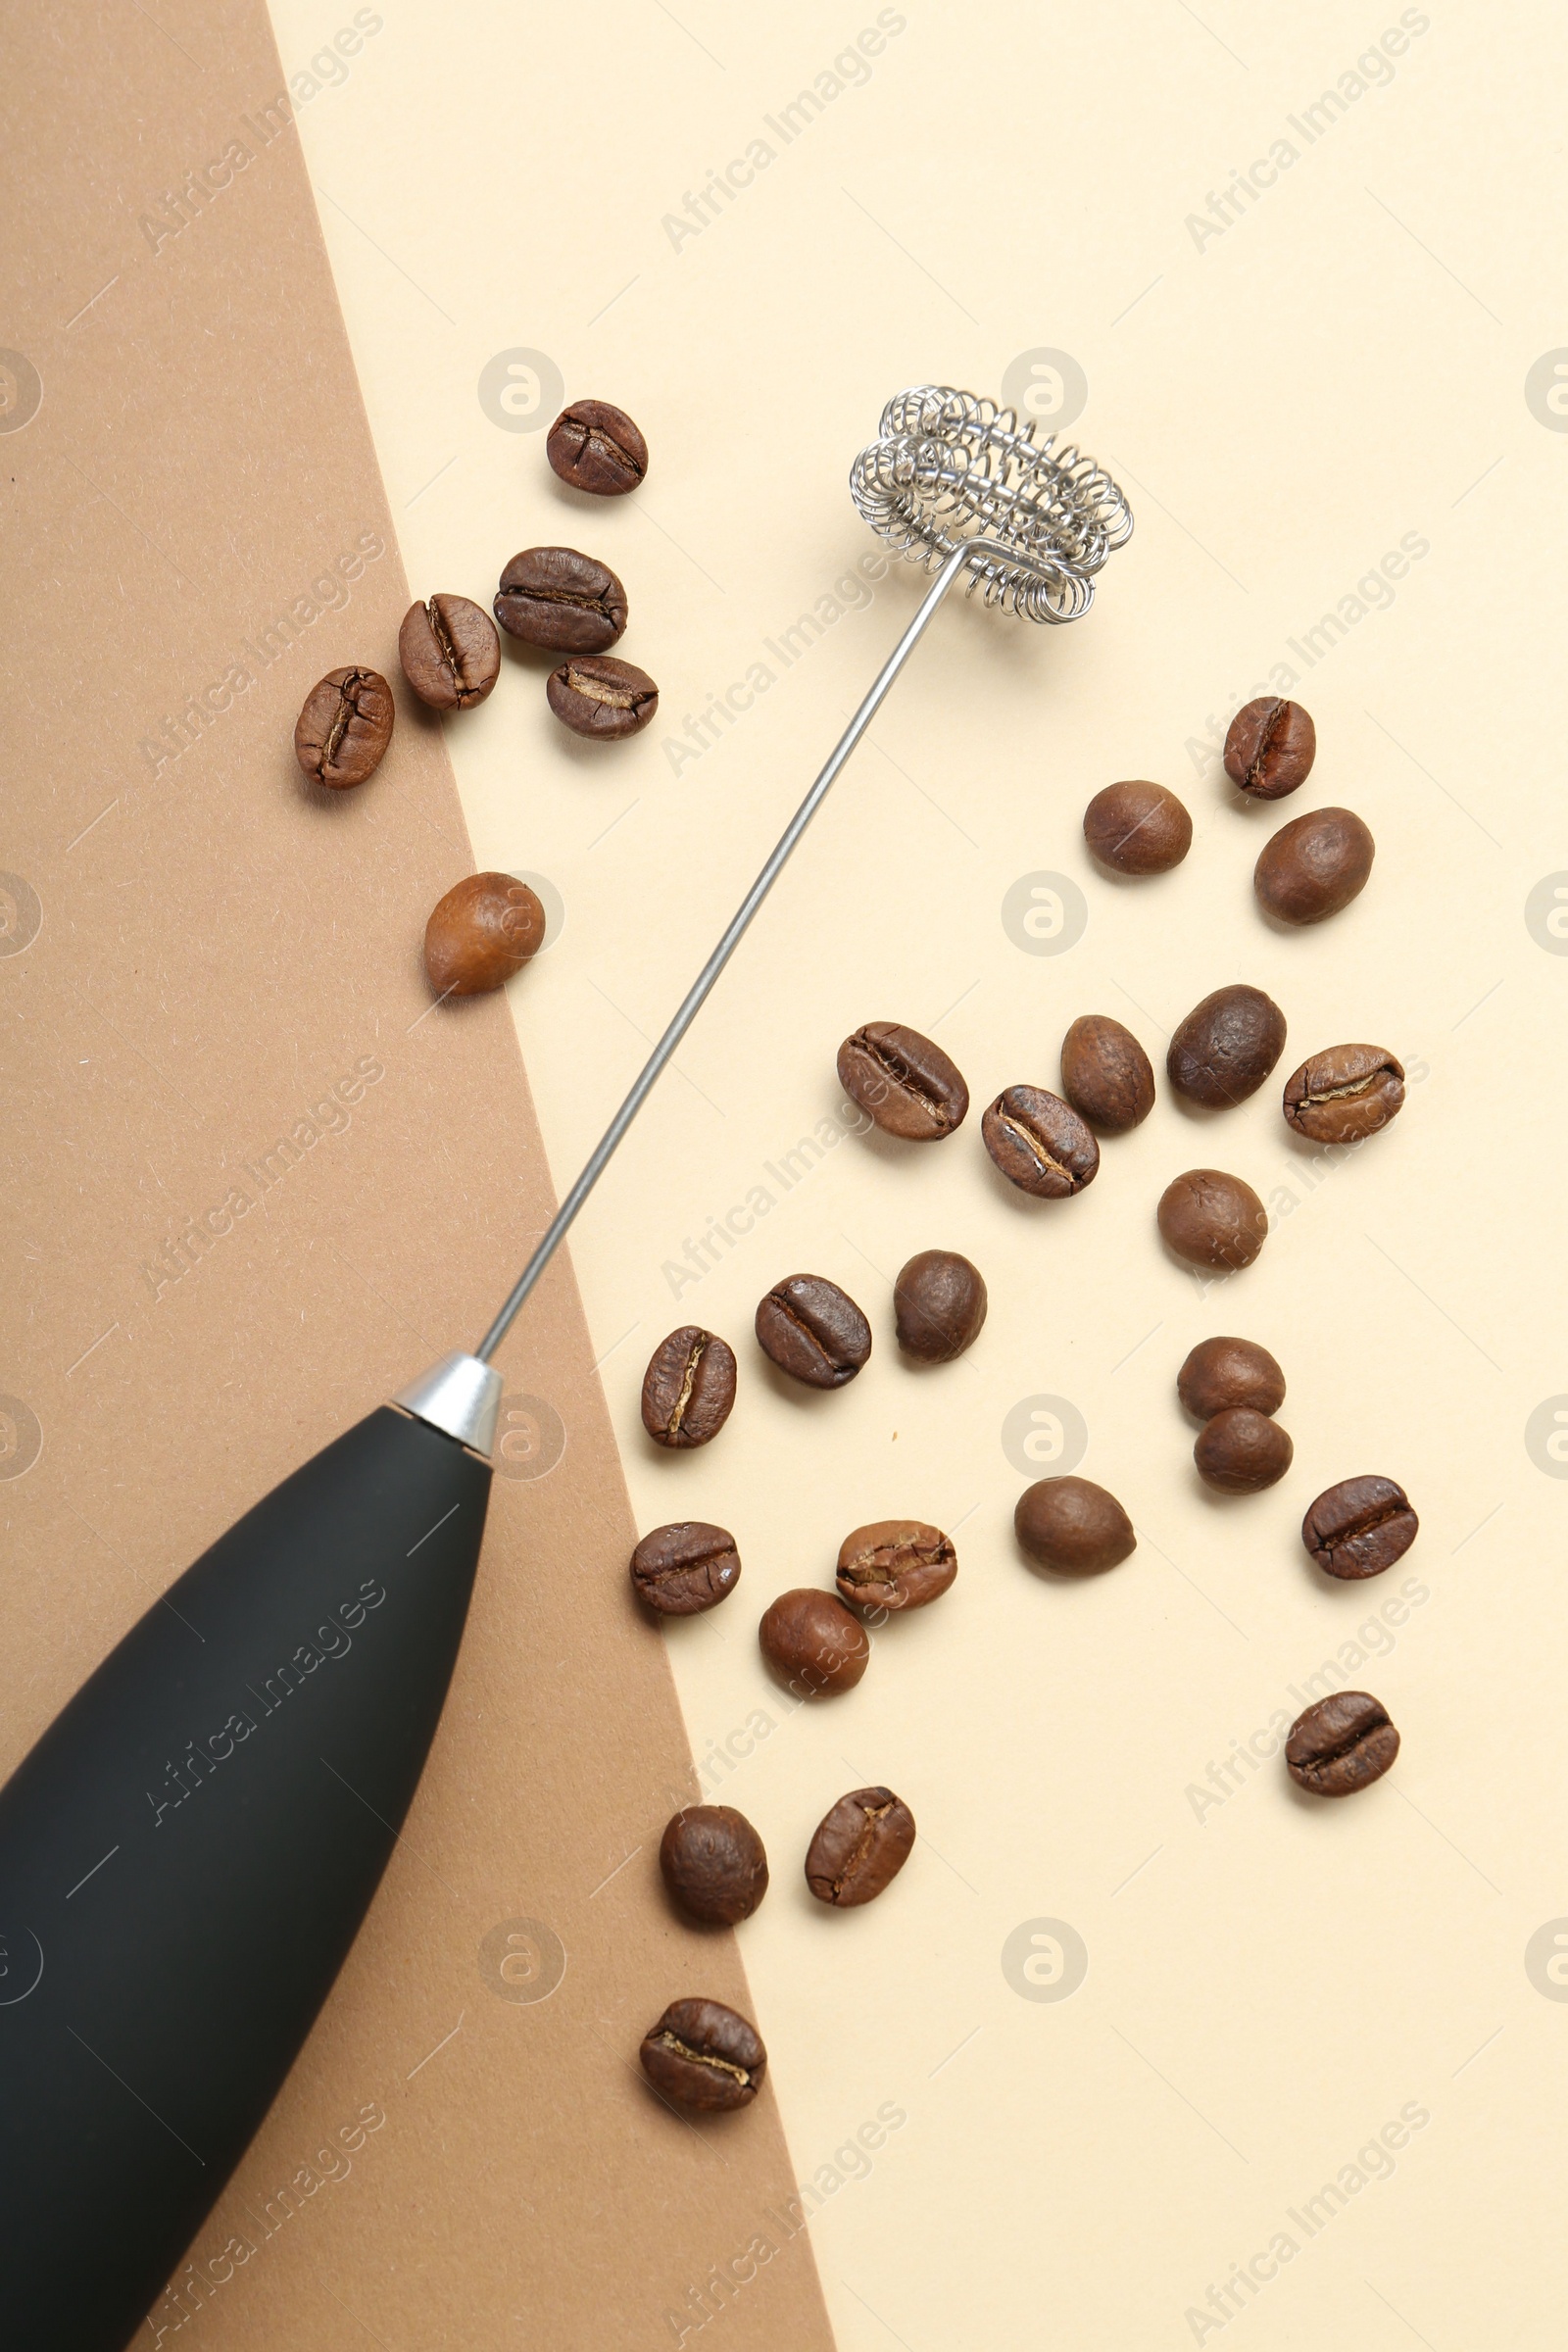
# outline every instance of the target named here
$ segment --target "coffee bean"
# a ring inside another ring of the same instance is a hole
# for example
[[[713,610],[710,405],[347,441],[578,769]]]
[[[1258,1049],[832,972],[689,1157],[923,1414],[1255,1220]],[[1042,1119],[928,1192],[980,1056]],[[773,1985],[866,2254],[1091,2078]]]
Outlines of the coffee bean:
[[[1287,1735],[1285,1757],[1292,1779],[1301,1788],[1322,1796],[1337,1797],[1352,1793],[1378,1780],[1391,1766],[1399,1750],[1399,1736],[1381,1703],[1367,1692],[1344,1691],[1325,1697],[1299,1715]]]
[[[555,715],[575,734],[596,740],[619,740],[637,733],[651,721],[657,710],[659,695],[656,683],[643,669],[609,655],[575,657],[560,665],[547,679],[547,700]]]
[[[1006,1088],[983,1114],[982,1137],[989,1154],[1003,1175],[1020,1189],[1038,1198],[1066,1198],[1081,1192],[1093,1181],[1100,1163],[1099,1146],[1087,1125],[1070,1104],[1048,1091],[1023,1084]]]
[[[574,654],[602,654],[619,639],[627,624],[629,606],[620,580],[605,564],[568,547],[547,546],[525,550],[512,558],[502,573],[494,605],[496,620],[514,638],[537,646]]]
[[[1302,1522],[1302,1542],[1318,1566],[1341,1580],[1358,1580],[1381,1574],[1402,1557],[1414,1541],[1420,1524],[1401,1486],[1387,1477],[1371,1474],[1349,1478],[1322,1493],[1309,1507]]]
[[[545,937],[546,915],[541,902],[533,890],[510,874],[492,872],[466,876],[440,900],[427,921],[423,956],[429,982],[439,995],[467,996],[499,988],[535,956]]]
[[[857,1907],[874,1899],[888,1886],[906,1862],[915,1840],[915,1823],[906,1805],[888,1788],[874,1786],[848,1793],[831,1808],[814,1833],[806,1857],[805,1872],[809,1890],[819,1900],[838,1908]]]
[[[906,1610],[926,1606],[949,1590],[956,1576],[956,1554],[951,1540],[940,1530],[926,1523],[906,1520],[887,1520],[858,1528],[843,1541],[838,1556],[836,1582],[843,1599],[865,1609]]]
[[[760,1302],[756,1316],[756,1336],[764,1352],[784,1372],[808,1386],[837,1389],[856,1377],[871,1353],[872,1335],[866,1318],[849,1296],[825,1278],[798,1273],[779,1282]]]
[[[852,1690],[864,1675],[870,1652],[868,1638],[861,1624],[833,1592],[806,1587],[784,1592],[770,1605],[760,1622],[759,1640],[764,1657],[779,1679],[794,1690],[812,1696]]]
[[[837,1073],[847,1093],[884,1131],[908,1141],[941,1140],[962,1122],[969,1105],[968,1090],[960,1071],[941,1049],[913,1029],[881,1020],[864,1025],[841,1045],[837,1058]]]
[[[1369,877],[1375,853],[1374,839],[1362,819],[1348,809],[1333,808],[1304,814],[1282,827],[1265,845],[1254,867],[1254,892],[1265,910],[1282,922],[1300,927],[1323,920],[1341,910],[1358,896]]]
[[[1226,773],[1244,791],[1259,801],[1279,800],[1298,788],[1309,774],[1315,755],[1315,728],[1309,713],[1298,703],[1273,698],[1260,698],[1247,704],[1234,716],[1227,734],[1223,757]]]
[[[723,1426],[734,1404],[738,1367],[732,1350],[723,1340],[696,1325],[676,1329],[662,1342],[649,1361],[642,1388],[641,1410],[645,1428],[656,1443],[670,1449],[686,1449],[708,1444]]]
[[[307,778],[335,790],[361,785],[375,771],[391,740],[395,716],[394,699],[385,677],[372,669],[356,666],[331,670],[311,690],[296,724],[294,744],[297,760]]]
[[[1146,1119],[1155,1101],[1155,1083],[1150,1059],[1138,1040],[1121,1024],[1108,1015],[1085,1015],[1072,1022],[1061,1047],[1062,1093],[1075,1109],[1096,1126],[1114,1135],[1128,1131]]]
[[[1136,1533],[1122,1505],[1105,1489],[1074,1475],[1042,1480],[1025,1491],[1016,1504],[1014,1526],[1019,1545],[1033,1562],[1056,1573],[1074,1575],[1107,1570],[1125,1560],[1136,1547]]]
[[[701,2111],[734,2110],[750,2104],[760,2086],[766,2068],[766,2051],[754,2026],[740,2014],[710,1998],[691,1997],[673,2001],[640,2043],[640,2057],[645,2075],[655,2090],[675,2104]]]
[[[907,1260],[896,1279],[894,1294],[897,1341],[904,1353],[921,1362],[936,1363],[951,1361],[970,1347],[985,1322],[988,1300],[985,1283],[977,1268],[961,1253],[930,1249]]]
[[[1278,1061],[1286,1040],[1286,1016],[1265,993],[1245,984],[1233,984],[1212,992],[1188,1013],[1173,1033],[1167,1055],[1167,1074],[1173,1089],[1190,1101],[1212,1109],[1231,1106],[1247,1099],[1260,1087]]]
[[[678,1522],[657,1528],[639,1542],[630,1559],[630,1576],[638,1596],[662,1615],[686,1616],[710,1610],[725,1598],[740,1579],[741,1563],[733,1535],[721,1528],[705,1522]]]
[[[1194,1450],[1195,1465],[1205,1483],[1223,1494],[1240,1494],[1259,1492],[1278,1482],[1290,1468],[1295,1449],[1291,1439],[1275,1420],[1250,1406],[1231,1406],[1211,1417],[1197,1439]]]
[[[426,604],[413,604],[403,621],[398,640],[399,658],[406,679],[416,695],[430,707],[445,710],[471,707],[487,698],[499,673],[499,642],[493,622],[480,607],[460,595],[437,594]]]
[[[1292,1130],[1316,1143],[1346,1145],[1359,1142],[1389,1123],[1404,1102],[1404,1071],[1398,1060],[1380,1047],[1348,1043],[1310,1056],[1288,1080],[1284,1092],[1284,1115]]]
[[[1102,864],[1128,875],[1147,875],[1167,872],[1187,857],[1193,834],[1192,816],[1177,797],[1164,787],[1149,781],[1125,781],[1105,787],[1091,800],[1084,813],[1083,830],[1090,851]]]
[[[1236,1338],[1216,1336],[1199,1344],[1190,1351],[1177,1376],[1178,1397],[1187,1411],[1203,1422],[1228,1409],[1244,1406],[1263,1415],[1273,1415],[1285,1398],[1287,1382],[1276,1359],[1258,1344]]]
[[[1245,1181],[1220,1170],[1192,1169],[1174,1179],[1161,1196],[1156,1214],[1162,1238],[1174,1253],[1192,1265],[1236,1271],[1251,1264],[1260,1252],[1269,1226],[1259,1196]]]
[[[659,1856],[662,1875],[671,1895],[688,1915],[706,1923],[732,1926],[754,1914],[767,1889],[769,1873],[762,1839],[743,1814],[725,1805],[703,1805],[682,1809],[671,1818],[662,1834]]]
[[[579,400],[564,409],[549,430],[546,447],[549,464],[560,478],[575,488],[601,496],[622,495],[636,488],[647,472],[648,449],[643,434],[629,416],[614,405],[596,400]]]

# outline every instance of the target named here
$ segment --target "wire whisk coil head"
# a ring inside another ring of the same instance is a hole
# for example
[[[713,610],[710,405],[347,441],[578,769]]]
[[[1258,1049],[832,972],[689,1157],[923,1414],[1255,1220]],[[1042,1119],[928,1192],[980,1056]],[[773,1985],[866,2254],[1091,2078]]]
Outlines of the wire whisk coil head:
[[[1092,459],[1050,435],[1037,444],[1035,424],[991,401],[952,387],[926,386],[902,391],[886,404],[876,441],[856,459],[850,477],[855,505],[867,522],[905,554],[934,571],[971,539],[988,543],[970,565],[969,591],[1033,621],[1054,624],[1079,618],[1093,605],[1095,575],[1132,534],[1132,514],[1121,489]]]

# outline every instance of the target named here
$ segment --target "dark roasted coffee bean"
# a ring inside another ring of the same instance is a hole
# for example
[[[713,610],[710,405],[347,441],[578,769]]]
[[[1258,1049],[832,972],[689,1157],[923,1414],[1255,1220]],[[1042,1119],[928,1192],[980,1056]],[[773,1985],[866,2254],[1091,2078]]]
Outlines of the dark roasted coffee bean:
[[[1145,781],[1125,781],[1105,787],[1091,800],[1084,813],[1083,830],[1090,851],[1102,865],[1129,875],[1165,873],[1184,859],[1192,843],[1193,825],[1189,811],[1175,795],[1159,784]]]
[[[766,2069],[766,2051],[755,2028],[740,2014],[713,1999],[695,1997],[673,2001],[641,2042],[640,2057],[646,2077],[656,2091],[678,2105],[701,2111],[732,2110],[746,2106],[756,2097]]]
[[[604,653],[621,637],[628,620],[627,595],[615,573],[599,561],[567,547],[544,546],[523,551],[512,558],[503,571],[494,604],[496,620],[514,638],[536,646],[575,654]]]
[[[845,1794],[827,1813],[811,1838],[804,1868],[810,1892],[819,1900],[839,1908],[859,1906],[876,1898],[905,1866],[915,1840],[915,1823],[906,1805],[888,1788],[874,1786]]]
[[[1298,703],[1273,698],[1259,698],[1244,706],[1235,715],[1228,730],[1223,757],[1225,769],[1233,782],[1256,800],[1279,800],[1298,788],[1309,774],[1315,755],[1315,728],[1309,713]]]
[[[1204,1421],[1230,1408],[1245,1407],[1262,1415],[1273,1415],[1286,1396],[1286,1380],[1276,1358],[1258,1344],[1236,1338],[1215,1336],[1193,1348],[1176,1377],[1180,1402],[1193,1417]]]
[[[1399,1736],[1381,1703],[1366,1692],[1347,1691],[1330,1695],[1305,1710],[1291,1727],[1284,1751],[1291,1778],[1305,1790],[1336,1798],[1357,1791],[1382,1777],[1399,1752]]]
[[[908,1141],[941,1140],[962,1123],[970,1102],[964,1078],[946,1054],[918,1032],[899,1024],[879,1021],[866,1024],[842,1043],[837,1057],[837,1072],[846,1092],[886,1132]]]
[[[835,1594],[811,1587],[785,1592],[768,1607],[760,1623],[759,1638],[763,1655],[779,1679],[796,1691],[812,1696],[854,1689],[863,1675],[871,1652],[863,1626]]]
[[[1348,1044],[1328,1049],[1312,1056],[1288,1079],[1284,1092],[1284,1116],[1293,1130],[1315,1143],[1347,1145],[1359,1142],[1389,1123],[1404,1102],[1404,1071],[1398,1059],[1378,1046]]]
[[[1195,1466],[1206,1484],[1223,1494],[1240,1494],[1259,1492],[1278,1482],[1290,1468],[1294,1453],[1293,1441],[1274,1419],[1249,1406],[1234,1406],[1223,1409],[1209,1419],[1194,1444]]]
[[[653,1352],[643,1382],[641,1407],[645,1428],[656,1443],[672,1449],[692,1448],[709,1443],[725,1424],[735,1400],[737,1372],[735,1356],[726,1342],[698,1326],[675,1329]]]
[[[630,1557],[630,1576],[638,1596],[662,1615],[686,1616],[710,1609],[725,1598],[740,1579],[741,1563],[733,1535],[718,1526],[702,1522],[678,1522],[659,1527],[641,1540]]]
[[[533,890],[510,874],[491,872],[467,876],[442,898],[427,920],[423,956],[429,981],[439,996],[468,996],[500,987],[536,955],[545,938],[546,918],[542,904]]]
[[[1414,1541],[1420,1524],[1403,1490],[1392,1479],[1373,1474],[1348,1478],[1321,1494],[1308,1508],[1302,1523],[1302,1542],[1318,1566],[1341,1580],[1358,1580],[1381,1574],[1402,1557]]]
[[[546,447],[549,463],[559,477],[575,488],[601,496],[621,495],[634,489],[644,478],[648,465],[648,449],[643,434],[630,416],[614,405],[596,400],[579,400],[564,409],[549,430]]]
[[[897,1339],[902,1352],[921,1362],[936,1363],[953,1360],[971,1345],[985,1322],[988,1301],[986,1286],[977,1268],[961,1253],[930,1249],[909,1259],[898,1275],[894,1291]]]
[[[703,1805],[682,1809],[671,1818],[662,1835],[659,1857],[662,1876],[671,1895],[688,1915],[706,1923],[732,1926],[754,1914],[767,1889],[769,1871],[761,1838],[744,1815],[725,1805]]]
[[[1062,1092],[1073,1107],[1096,1126],[1112,1134],[1127,1132],[1146,1119],[1155,1101],[1155,1084],[1151,1062],[1141,1044],[1124,1026],[1108,1015],[1085,1015],[1072,1022],[1061,1048]]]
[[[906,1610],[925,1606],[948,1591],[956,1576],[956,1554],[951,1540],[933,1525],[907,1520],[890,1520],[861,1526],[846,1538],[839,1551],[836,1574],[837,1589],[844,1599],[865,1609]]]
[[[1087,1125],[1067,1102],[1046,1090],[1026,1085],[1011,1085],[983,1113],[982,1136],[989,1154],[1004,1176],[1020,1189],[1039,1198],[1063,1199],[1083,1191],[1093,1180],[1101,1163],[1098,1144]]]
[[[1264,846],[1254,867],[1254,893],[1266,911],[1282,922],[1300,927],[1325,919],[1340,911],[1358,896],[1369,878],[1375,853],[1374,839],[1362,819],[1348,809],[1333,808],[1304,814],[1282,827]]]
[[[574,733],[595,740],[619,740],[637,733],[653,719],[658,706],[658,687],[643,669],[611,656],[573,657],[551,673],[547,681],[547,698],[554,714]]]
[[[439,593],[426,604],[413,604],[401,624],[398,645],[400,662],[409,685],[427,706],[444,710],[471,707],[487,698],[499,673],[499,644],[494,623],[479,606],[461,596]]]
[[[1286,1016],[1263,992],[1242,983],[1215,990],[1191,1010],[1174,1031],[1167,1054],[1167,1072],[1172,1088],[1190,1101],[1210,1108],[1226,1108],[1250,1097],[1262,1084],[1278,1061],[1286,1041]]]
[[[756,1336],[764,1352],[784,1372],[809,1386],[828,1389],[841,1388],[861,1370],[871,1351],[872,1338],[868,1321],[850,1297],[826,1278],[798,1273],[779,1282],[760,1302],[756,1316]]]
[[[1244,1180],[1222,1171],[1204,1168],[1186,1171],[1168,1185],[1158,1203],[1157,1222],[1162,1238],[1174,1253],[1192,1265],[1233,1272],[1250,1265],[1259,1254],[1268,1231],[1267,1216],[1259,1197]]]
[[[1041,1480],[1023,1493],[1015,1508],[1015,1534],[1020,1546],[1035,1564],[1060,1574],[1095,1573],[1111,1568],[1127,1558],[1136,1547],[1136,1533],[1122,1505],[1105,1489],[1074,1475]]]
[[[308,778],[334,790],[361,785],[375,771],[390,742],[396,714],[392,694],[385,678],[373,669],[359,666],[334,669],[318,681],[308,696],[296,725],[294,743],[297,761]]]

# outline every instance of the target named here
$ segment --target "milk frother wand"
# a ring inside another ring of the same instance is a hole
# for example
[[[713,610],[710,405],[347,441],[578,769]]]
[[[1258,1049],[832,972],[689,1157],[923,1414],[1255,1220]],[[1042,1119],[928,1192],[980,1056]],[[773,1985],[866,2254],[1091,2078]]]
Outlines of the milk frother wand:
[[[43,1735],[0,1793],[0,2342],[32,2352],[118,2352],[143,2324],[276,2095],[357,1934],[406,1816],[437,1724],[464,1627],[484,1527],[502,1379],[491,1362],[501,1342],[939,606],[962,574],[984,601],[1040,623],[1068,622],[1090,610],[1096,574],[1133,528],[1124,496],[1100,466],[991,403],[942,386],[898,394],[851,472],[852,496],[871,525],[937,577],[473,1353],[453,1352],[296,1471],[216,1542],[122,1640]]]

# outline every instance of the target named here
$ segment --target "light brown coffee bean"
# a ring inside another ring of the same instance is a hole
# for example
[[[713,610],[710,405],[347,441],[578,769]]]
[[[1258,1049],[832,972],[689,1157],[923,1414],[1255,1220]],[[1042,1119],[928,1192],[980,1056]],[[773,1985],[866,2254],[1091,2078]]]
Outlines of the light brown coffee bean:
[[[1066,1033],[1061,1050],[1062,1092],[1074,1108],[1095,1126],[1113,1134],[1125,1133],[1140,1124],[1148,1115],[1155,1101],[1155,1084],[1150,1058],[1137,1039],[1111,1016],[1093,1014],[1077,1018]]]
[[[871,1329],[863,1313],[848,1295],[826,1278],[799,1273],[777,1283],[759,1304],[754,1324],[759,1345],[780,1370],[808,1386],[835,1390],[855,1378],[868,1359],[872,1348]]]
[[[766,2069],[766,2051],[753,2024],[726,2005],[703,1996],[673,2001],[642,2040],[639,2054],[645,2075],[655,2090],[673,2103],[698,2111],[710,2112],[739,2109],[753,2102],[761,2084]]]
[[[1186,1171],[1168,1185],[1158,1203],[1157,1222],[1162,1238],[1174,1253],[1192,1265],[1234,1271],[1250,1266],[1259,1254],[1269,1228],[1266,1213],[1258,1195],[1243,1180],[1220,1170],[1203,1168]]]
[[[1074,1475],[1041,1480],[1023,1493],[1015,1508],[1015,1533],[1019,1545],[1036,1565],[1066,1575],[1098,1573],[1121,1563],[1136,1549],[1136,1533],[1123,1507],[1107,1490]]]
[[[1266,911],[1282,922],[1300,927],[1323,920],[1343,909],[1358,896],[1369,878],[1375,853],[1374,839],[1362,819],[1348,809],[1333,808],[1307,813],[1283,826],[1264,846],[1254,868],[1254,894]]]
[[[547,699],[554,714],[575,734],[593,740],[620,740],[635,734],[648,725],[657,711],[659,693],[655,681],[642,669],[610,655],[573,657],[551,673],[546,684]]]
[[[865,1024],[840,1045],[836,1070],[847,1093],[883,1131],[907,1141],[941,1140],[960,1126],[969,1105],[968,1087],[952,1059],[930,1040],[903,1024],[878,1021]]]
[[[423,945],[427,977],[439,996],[469,996],[499,988],[534,956],[544,940],[546,924],[544,906],[532,889],[509,874],[493,872],[467,876],[441,899],[429,917]]]
[[[657,1444],[671,1449],[689,1449],[708,1444],[723,1426],[734,1404],[738,1369],[733,1351],[723,1340],[698,1326],[679,1327],[662,1342],[649,1361],[642,1388],[641,1408],[644,1426]]]
[[[648,446],[639,427],[624,411],[610,403],[590,399],[571,402],[551,426],[546,445],[548,461],[559,477],[573,487],[598,496],[620,496],[636,488],[646,475],[648,465]]]
[[[1283,1102],[1285,1119],[1295,1132],[1317,1144],[1356,1144],[1388,1125],[1404,1102],[1404,1069],[1396,1057],[1377,1046],[1348,1044],[1331,1048],[1308,1058],[1286,1083]]]
[[[988,1305],[987,1288],[976,1266],[959,1252],[929,1249],[908,1260],[896,1278],[894,1296],[897,1341],[903,1353],[921,1363],[941,1363],[953,1360],[972,1345],[984,1324]]]
[[[810,1892],[820,1901],[839,1908],[858,1907],[878,1897],[906,1864],[915,1839],[915,1822],[907,1806],[888,1788],[878,1786],[851,1791],[833,1806],[814,1832],[806,1858],[805,1873]]]
[[[396,708],[386,679],[374,669],[358,666],[333,669],[309,694],[296,724],[294,743],[298,764],[309,779],[333,789],[346,789],[362,784],[374,772],[391,741]]]
[[[662,1615],[685,1616],[707,1611],[720,1603],[734,1589],[741,1575],[741,1564],[734,1537],[725,1529],[705,1522],[677,1522],[657,1528],[639,1542],[630,1559],[630,1578],[638,1596]]]
[[[708,1924],[733,1926],[755,1913],[767,1888],[769,1878],[765,1849],[757,1830],[743,1814],[722,1804],[682,1808],[670,1819],[662,1835],[659,1857],[661,1872],[668,1891],[688,1916]]]
[[[1085,811],[1082,830],[1091,853],[1102,865],[1131,876],[1165,873],[1186,858],[1194,833],[1191,815],[1177,796],[1159,784],[1139,780],[1111,784],[1093,797]]]
[[[843,1600],[868,1610],[906,1610],[926,1606],[948,1591],[956,1579],[957,1562],[952,1540],[931,1524],[906,1520],[890,1520],[859,1527],[844,1540],[837,1558],[836,1582]]]
[[[1210,993],[1183,1018],[1171,1038],[1167,1055],[1167,1075],[1175,1092],[1207,1108],[1227,1108],[1247,1099],[1260,1087],[1281,1056],[1286,1037],[1286,1019],[1279,1006],[1258,988],[1235,983]]]
[[[1227,734],[1223,757],[1226,773],[1244,791],[1259,801],[1273,801],[1292,793],[1306,779],[1315,759],[1315,728],[1309,713],[1299,704],[1275,698],[1260,698],[1247,704],[1234,716]]]
[[[1285,1758],[1291,1777],[1303,1790],[1335,1798],[1356,1792],[1386,1774],[1399,1750],[1399,1736],[1382,1703],[1366,1692],[1345,1691],[1328,1696],[1309,1707],[1296,1720],[1286,1738]]]
[[[760,1622],[758,1635],[764,1658],[780,1680],[800,1694],[814,1696],[850,1690],[863,1678],[871,1648],[864,1628],[835,1594],[808,1587],[784,1592],[768,1607]]]
[[[1193,1457],[1200,1476],[1214,1490],[1234,1495],[1259,1492],[1278,1482],[1290,1468],[1294,1453],[1293,1441],[1274,1419],[1249,1406],[1226,1407],[1209,1419],[1196,1441]]]
[[[616,574],[601,562],[567,547],[544,546],[524,550],[510,560],[502,574],[494,605],[496,618],[514,639],[568,654],[598,654],[606,651],[623,635],[628,619],[627,596]]]
[[[499,673],[499,642],[494,623],[482,608],[461,596],[440,593],[424,604],[413,604],[405,617],[399,633],[399,658],[406,679],[416,695],[430,707],[445,710],[471,707],[488,697]]]
[[[1081,1193],[1094,1179],[1100,1164],[1099,1145],[1089,1128],[1069,1103],[1047,1090],[1016,1084],[1004,1090],[982,1115],[982,1136],[987,1152],[1003,1175],[1018,1188],[1037,1198],[1061,1199]]]
[[[1178,1396],[1186,1411],[1203,1422],[1230,1408],[1247,1407],[1265,1416],[1274,1414],[1286,1396],[1286,1379],[1276,1359],[1258,1344],[1231,1337],[1216,1336],[1199,1344],[1190,1351],[1177,1376]]]

